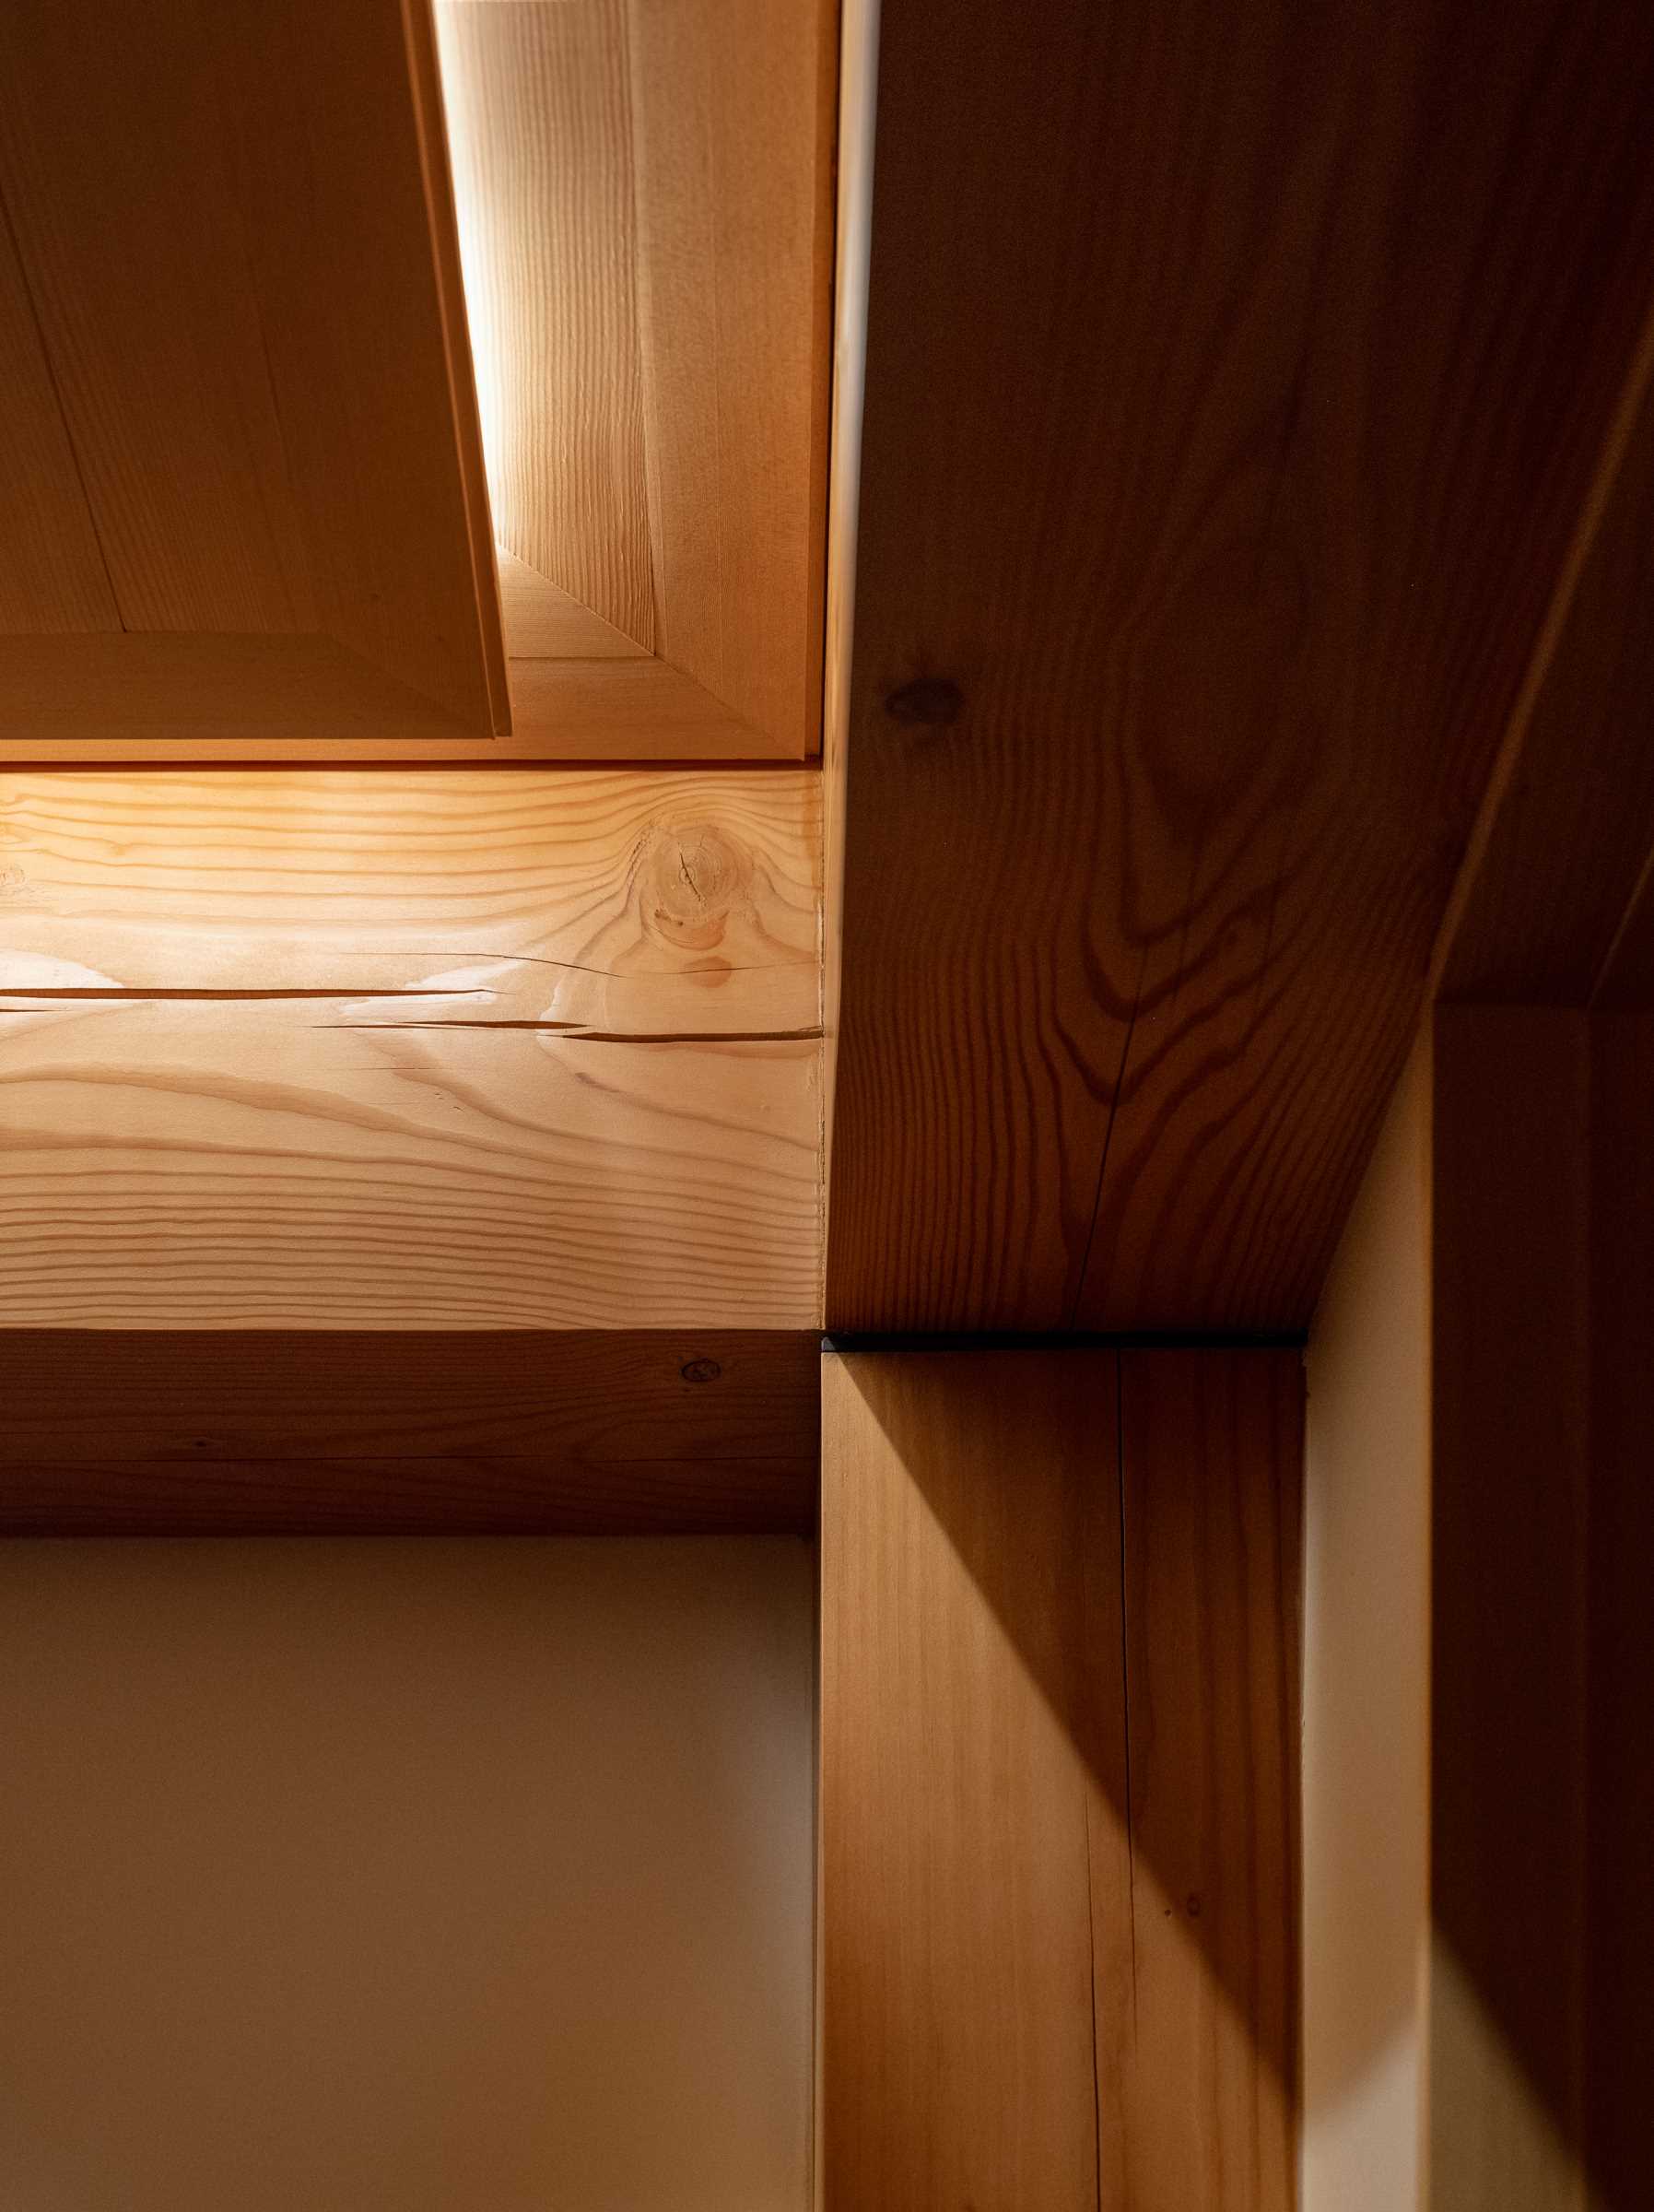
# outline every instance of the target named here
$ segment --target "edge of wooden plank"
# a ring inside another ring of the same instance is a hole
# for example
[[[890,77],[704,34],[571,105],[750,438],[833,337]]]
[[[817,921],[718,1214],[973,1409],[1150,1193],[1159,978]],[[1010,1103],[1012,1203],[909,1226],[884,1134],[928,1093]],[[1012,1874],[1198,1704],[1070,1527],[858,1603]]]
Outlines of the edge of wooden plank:
[[[401,0],[416,133],[425,186],[432,258],[466,523],[491,723],[496,735],[510,730],[510,696],[500,588],[496,569],[490,495],[487,479],[479,406],[459,250],[457,216],[444,115],[432,0]]]
[[[213,686],[201,708],[201,729],[160,718],[142,735],[41,735],[28,720],[6,721],[0,701],[0,769],[205,764],[247,767],[443,763],[666,764],[804,765],[803,755],[734,716],[692,677],[653,656],[512,659],[509,664],[516,708],[512,733],[496,738],[468,735],[448,717],[329,637],[217,639],[100,633],[96,636],[0,641],[0,675],[7,647],[28,647],[48,678],[51,652],[97,647],[110,656],[111,676],[130,700],[134,682],[120,662],[137,664],[139,645],[166,660],[195,662]],[[331,668],[362,696],[333,735],[280,704],[282,692]],[[233,674],[243,708],[248,696],[245,651],[270,670],[274,702],[262,724],[224,729],[232,707],[225,685]],[[173,680],[163,677],[162,689],[175,697]]]

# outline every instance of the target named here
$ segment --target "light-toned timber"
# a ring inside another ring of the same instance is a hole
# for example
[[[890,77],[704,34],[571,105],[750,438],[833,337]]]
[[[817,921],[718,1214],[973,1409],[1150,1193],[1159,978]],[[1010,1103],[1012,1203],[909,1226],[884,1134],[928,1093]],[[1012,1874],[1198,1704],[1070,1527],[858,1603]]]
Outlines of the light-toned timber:
[[[820,743],[833,249],[833,163],[839,8],[833,0],[626,0],[636,159],[647,461],[659,652],[791,753],[814,754]]]
[[[639,657],[636,643],[550,580],[502,548],[497,556],[504,622],[516,659],[609,659]]]
[[[16,764],[801,760],[818,745],[822,670],[835,13],[826,0],[532,0],[440,6],[460,206],[456,218],[430,0],[279,0],[245,24],[234,9],[73,11],[23,0],[0,27],[0,355],[15,401],[0,441],[0,485],[18,521],[0,574],[0,758]],[[467,287],[494,477],[492,517],[465,317]],[[494,537],[508,558],[502,611]]]
[[[1121,2205],[1286,2210],[1296,2204],[1297,2109],[1300,1560],[1303,1372],[1296,1352],[1132,1351],[1120,1359],[1120,1423],[1132,1875],[1132,2020],[1123,2079],[1129,2183]]]
[[[971,2205],[1080,2212],[1175,2204],[1181,2212],[1284,2212],[1293,2200],[1299,1363],[1293,1353],[1115,1353],[1074,1351],[829,1356],[823,1366],[820,2170],[827,2212]]]
[[[625,701],[634,757],[802,758],[819,744],[832,247],[831,172],[837,10],[818,0],[516,0],[510,6],[438,0],[460,220],[499,540],[510,553],[675,671],[687,713],[652,692]],[[508,594],[514,754],[608,757],[616,742],[533,658]],[[683,736],[684,720],[717,725],[717,742]]]
[[[234,162],[239,99],[226,114],[203,12],[194,6],[157,12],[121,6],[92,13],[20,0],[0,25],[0,189],[123,627],[135,630],[297,631],[317,627],[299,515],[270,375]]]
[[[393,0],[340,9],[311,0],[246,11],[117,6],[86,12],[23,0],[0,23],[0,193],[8,243],[0,276],[8,328],[27,311],[40,354],[18,387],[29,464],[22,551],[54,585],[55,606],[18,608],[0,644],[0,758],[167,757],[172,749],[244,754],[252,738],[443,735],[486,746],[505,708],[505,676],[481,456],[463,324],[427,18]],[[41,712],[41,653],[72,629],[104,632],[83,658],[48,653],[52,708]],[[248,709],[214,714],[213,668],[247,666]],[[60,424],[43,419],[42,370]],[[88,521],[104,582],[90,576]]]
[[[27,1329],[0,1334],[6,1448],[0,1458],[0,1534],[65,1535],[371,1532],[605,1533],[812,1532],[817,1487],[818,1353],[813,1335],[772,1331],[236,1331],[100,1332]]]
[[[835,1328],[1303,1325],[1418,1014],[1432,940],[1640,335],[1654,249],[1654,181],[1644,121],[1654,93],[1654,16],[1640,8],[1348,0],[1320,11],[1252,11],[1217,34],[1205,0],[1014,8],[886,0],[882,14],[844,904],[845,950],[827,1309]]]
[[[401,1328],[807,1328],[819,1322],[819,867],[816,782],[804,771],[719,775],[510,770],[492,772],[6,776],[0,789],[0,1326]]]
[[[495,530],[500,544],[649,653],[655,643],[644,465],[642,379],[638,324],[632,135],[624,0],[521,0],[497,7],[439,0],[436,12],[468,307],[488,460]]]

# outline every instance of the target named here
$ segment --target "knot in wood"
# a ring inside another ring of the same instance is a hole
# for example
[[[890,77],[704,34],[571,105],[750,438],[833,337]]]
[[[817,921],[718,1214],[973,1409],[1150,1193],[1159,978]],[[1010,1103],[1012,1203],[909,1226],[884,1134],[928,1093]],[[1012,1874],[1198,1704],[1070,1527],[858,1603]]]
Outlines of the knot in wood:
[[[950,678],[940,677],[921,677],[889,692],[885,702],[886,712],[894,720],[905,725],[930,727],[950,726],[958,721],[964,710],[964,695],[958,684]]]
[[[680,1371],[681,1375],[686,1381],[696,1383],[709,1383],[720,1378],[721,1371],[721,1363],[710,1358],[700,1357],[690,1360],[683,1365]]]
[[[723,939],[731,914],[749,905],[752,862],[749,853],[723,830],[710,824],[663,827],[651,833],[641,872],[644,912],[647,925],[667,943],[686,949],[706,952]]]

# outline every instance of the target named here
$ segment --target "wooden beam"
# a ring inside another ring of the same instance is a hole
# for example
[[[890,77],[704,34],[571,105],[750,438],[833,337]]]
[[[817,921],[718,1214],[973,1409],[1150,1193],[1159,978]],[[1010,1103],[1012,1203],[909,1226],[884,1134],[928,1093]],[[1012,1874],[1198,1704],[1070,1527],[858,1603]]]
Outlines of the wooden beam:
[[[1648,1602],[1648,1570],[1654,1546],[1654,998],[1652,993],[1637,1013],[1600,1013],[1592,1020],[1591,1408],[1587,1744],[1588,1951],[1585,2071],[1585,2134],[1593,2204],[1635,2205],[1648,2176],[1646,2086],[1654,2070],[1654,1894],[1647,1878],[1649,1836],[1654,1833],[1654,1769],[1648,1756],[1648,1717],[1654,1701],[1654,1612]]]
[[[1293,2200],[1299,1361],[1292,1352],[1010,1352],[832,1355],[823,1364],[820,2160],[827,2205],[1036,2205],[1053,2212],[1163,2202],[1194,2212],[1284,2212]]]
[[[1647,1593],[1654,1444],[1653,1177],[1647,1137],[1654,1110],[1654,1014],[1452,1005],[1437,1016],[1433,1511],[1431,2201],[1458,2212],[1634,2201],[1646,2167],[1642,2088],[1654,2041],[1648,1999],[1654,1949],[1644,1866],[1652,1805],[1644,1740],[1654,1668]],[[1511,939],[1514,958],[1543,935],[1553,886],[1543,880]]]
[[[819,864],[815,781],[805,773],[496,772],[8,776],[0,872],[0,1327],[806,1328],[819,1324]]]
[[[1585,1007],[1611,982],[1610,971],[1654,857],[1654,639],[1644,614],[1654,532],[1654,330],[1651,326],[1629,379],[1620,423],[1610,436],[1594,497],[1582,518],[1577,550],[1559,584],[1558,604],[1536,647],[1535,658],[1437,949],[1438,992],[1447,1001]]]
[[[1550,2212],[1580,2188],[1586,2003],[1586,1661],[1588,1498],[1592,1486],[1589,1422],[1590,1045],[1586,1016],[1546,1008],[1447,1007],[1437,1017],[1435,1051],[1431,1539],[1429,2167],[1432,2205],[1462,2212]]]
[[[816,1500],[818,1356],[813,1335],[768,1331],[230,1331],[205,1329],[112,1332],[31,1329],[0,1333],[6,1448],[0,1477],[0,1535],[103,1535],[813,1532]]]
[[[1654,175],[1643,121],[1654,98],[1654,18],[1641,8],[1354,0],[1218,26],[1203,0],[1017,9],[886,0],[882,20],[843,916],[845,952],[827,1299],[834,1328],[1290,1326],[1307,1323],[1383,1102],[1414,1034],[1432,942],[1640,338],[1654,240]]]

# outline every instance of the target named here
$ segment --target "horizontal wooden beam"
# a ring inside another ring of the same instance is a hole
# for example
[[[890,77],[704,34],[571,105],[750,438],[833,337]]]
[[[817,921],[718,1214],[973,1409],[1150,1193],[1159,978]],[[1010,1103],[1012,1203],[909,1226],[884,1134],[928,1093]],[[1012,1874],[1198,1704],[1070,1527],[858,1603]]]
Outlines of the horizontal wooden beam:
[[[1446,1001],[1581,1007],[1624,990],[1636,930],[1633,909],[1654,867],[1654,755],[1649,701],[1654,695],[1654,635],[1646,614],[1648,575],[1654,557],[1654,325],[1651,322],[1637,355],[1512,720],[1436,952],[1439,994]]]
[[[819,1358],[815,1338],[804,1333],[684,1329],[667,1332],[204,1330],[0,1332],[0,1400],[5,1406],[5,1453],[0,1467],[0,1535],[163,1535],[346,1533],[656,1533],[811,1531],[815,1514]]]
[[[819,1328],[819,865],[816,780],[806,771],[499,771],[9,775],[0,826],[0,1327],[405,1329],[732,1327]]]
[[[826,1307],[832,1330],[1295,1328],[1308,1322],[1387,1095],[1414,1034],[1432,945],[1640,346],[1654,250],[1654,15],[1639,8],[1356,0],[1219,22],[1207,0],[1066,1],[1020,11],[986,0],[884,0],[881,27],[844,843],[843,942]],[[1628,658],[1623,704],[1647,688]]]

